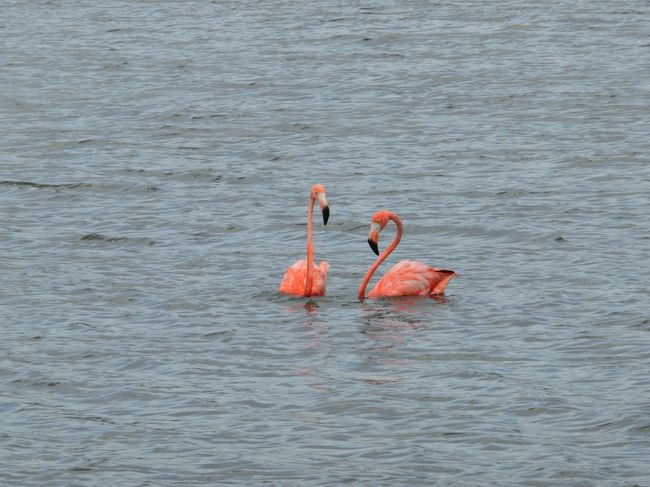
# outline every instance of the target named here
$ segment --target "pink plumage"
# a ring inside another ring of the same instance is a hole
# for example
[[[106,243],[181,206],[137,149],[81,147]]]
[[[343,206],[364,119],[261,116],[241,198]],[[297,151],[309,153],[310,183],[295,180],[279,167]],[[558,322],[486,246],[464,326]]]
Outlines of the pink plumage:
[[[427,265],[420,261],[403,260],[391,268],[380,280],[370,292],[368,297],[373,298],[399,296],[427,296],[431,295],[442,294],[448,282],[455,275],[454,271],[438,269]]]
[[[300,260],[289,267],[284,275],[280,285],[280,292],[287,294],[299,296],[306,296],[306,280],[307,260]],[[324,296],[326,291],[326,280],[329,267],[329,262],[321,262],[318,266],[313,264],[311,277],[312,282],[311,290],[309,295],[314,296]]]

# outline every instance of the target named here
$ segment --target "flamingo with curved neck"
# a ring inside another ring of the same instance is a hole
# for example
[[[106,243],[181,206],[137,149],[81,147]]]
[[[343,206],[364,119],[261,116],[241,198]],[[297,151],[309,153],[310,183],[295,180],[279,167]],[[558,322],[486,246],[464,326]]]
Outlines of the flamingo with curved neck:
[[[374,298],[404,296],[429,296],[442,295],[448,283],[456,273],[454,271],[435,268],[418,261],[403,260],[391,268],[380,280],[370,292],[368,298]],[[368,242],[372,250],[379,256],[367,272],[359,288],[358,295],[359,300],[364,301],[366,288],[375,271],[394,250],[400,242],[403,232],[402,222],[396,214],[387,210],[380,210],[372,217],[370,231],[368,235]],[[397,227],[397,235],[390,245],[379,255],[378,246],[379,234],[385,227],[391,219]]]
[[[311,188],[307,218],[307,259],[298,261],[288,268],[284,275],[278,290],[282,293],[299,296],[325,296],[326,280],[329,267],[328,262],[323,261],[317,267],[314,263],[313,230],[313,210],[315,202],[318,201],[323,215],[323,221],[326,226],[329,216],[329,207],[326,198],[326,191],[324,185],[316,184]]]

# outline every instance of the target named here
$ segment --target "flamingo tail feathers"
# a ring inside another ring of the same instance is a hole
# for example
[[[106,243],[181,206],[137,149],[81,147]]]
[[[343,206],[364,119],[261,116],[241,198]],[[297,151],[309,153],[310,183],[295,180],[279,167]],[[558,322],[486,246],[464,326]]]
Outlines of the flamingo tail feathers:
[[[435,269],[435,276],[433,282],[432,280],[432,285],[430,295],[439,295],[444,294],[445,289],[450,280],[456,275],[456,272],[454,271],[442,269]]]

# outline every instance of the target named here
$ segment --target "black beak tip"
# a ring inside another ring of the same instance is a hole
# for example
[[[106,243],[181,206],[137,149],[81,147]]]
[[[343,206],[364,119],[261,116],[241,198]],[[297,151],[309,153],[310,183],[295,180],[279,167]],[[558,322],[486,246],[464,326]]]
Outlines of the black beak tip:
[[[368,243],[371,248],[376,255],[379,255],[378,247],[377,243],[373,241],[370,239],[368,239]]]
[[[325,206],[322,210],[323,218],[324,225],[326,225],[328,221],[329,217],[330,209],[329,211],[329,206]]]

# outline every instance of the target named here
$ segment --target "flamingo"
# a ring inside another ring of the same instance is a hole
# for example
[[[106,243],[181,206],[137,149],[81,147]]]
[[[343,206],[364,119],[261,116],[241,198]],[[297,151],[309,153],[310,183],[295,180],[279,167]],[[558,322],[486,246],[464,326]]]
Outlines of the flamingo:
[[[434,268],[418,261],[403,260],[392,267],[375,286],[370,292],[368,297],[373,298],[403,296],[429,296],[442,295],[448,283],[456,273],[454,271]],[[396,214],[387,210],[380,210],[372,217],[370,231],[368,237],[368,243],[378,258],[366,274],[359,288],[358,297],[360,301],[364,301],[366,288],[370,279],[378,267],[392,252],[397,246],[401,239],[403,231],[402,222]],[[389,220],[393,221],[397,228],[397,235],[391,244],[379,256],[378,245],[379,233],[387,224]]]
[[[326,226],[329,216],[329,207],[326,198],[326,191],[324,186],[320,184],[314,184],[311,189],[308,211],[307,224],[307,260],[299,260],[287,269],[280,284],[279,291],[286,294],[309,297],[310,296],[321,296],[325,295],[327,274],[329,269],[329,263],[325,261],[321,262],[318,266],[314,264],[314,253],[312,231],[313,208],[316,200],[319,202],[323,217],[323,221]]]

